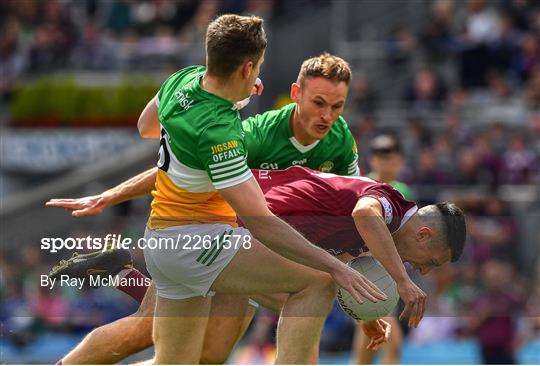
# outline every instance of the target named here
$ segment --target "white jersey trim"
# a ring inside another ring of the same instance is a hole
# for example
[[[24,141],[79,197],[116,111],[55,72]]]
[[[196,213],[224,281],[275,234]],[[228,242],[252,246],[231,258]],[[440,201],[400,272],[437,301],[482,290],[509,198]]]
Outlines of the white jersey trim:
[[[313,143],[309,145],[305,146],[299,143],[297,139],[293,136],[294,137],[290,137],[289,140],[294,147],[299,151],[302,153],[305,153],[315,148],[320,141],[321,140],[318,140]]]
[[[400,226],[393,232],[396,232],[404,226],[414,214],[418,211],[418,208],[415,204],[415,206],[409,209],[405,214],[402,221],[401,220]]]
[[[244,174],[225,180],[218,182],[214,182],[214,187],[218,190],[227,188],[238,185],[245,182],[253,177],[252,171],[248,169]]]
[[[180,162],[172,151],[170,147],[167,137],[165,140],[166,146],[170,154],[170,160],[169,167],[166,173],[172,182],[179,187],[190,192],[200,193],[209,192],[214,192],[215,189],[210,178],[205,170],[202,170],[191,168]]]

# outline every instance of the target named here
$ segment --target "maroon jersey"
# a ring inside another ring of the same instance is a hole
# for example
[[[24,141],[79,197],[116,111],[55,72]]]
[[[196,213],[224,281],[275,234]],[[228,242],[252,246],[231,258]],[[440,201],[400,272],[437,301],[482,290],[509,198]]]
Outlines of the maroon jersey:
[[[418,210],[415,203],[407,200],[396,190],[388,184],[377,182],[369,178],[353,176],[340,176],[332,174],[319,172],[303,167],[294,166],[284,170],[252,170],[255,177],[264,193],[270,210],[276,215],[283,219],[304,235],[308,240],[334,254],[339,254],[347,252],[355,256],[368,250],[357,230],[351,215],[358,200],[362,197],[372,197],[378,200],[381,204],[386,225],[391,233],[399,229]]]

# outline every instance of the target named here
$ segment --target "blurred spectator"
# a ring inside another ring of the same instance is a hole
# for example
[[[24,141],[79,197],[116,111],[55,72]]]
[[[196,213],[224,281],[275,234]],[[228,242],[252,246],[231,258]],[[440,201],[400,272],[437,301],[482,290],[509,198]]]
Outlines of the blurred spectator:
[[[195,14],[191,20],[183,29],[179,35],[181,42],[187,46],[191,45],[193,46],[186,50],[186,64],[204,64],[205,56],[205,52],[204,41],[206,32],[206,28],[209,22],[217,15],[219,2],[215,0],[206,0],[200,4]]]
[[[477,87],[482,87],[486,85],[486,74],[489,69],[490,61],[490,56],[488,44],[497,40],[500,34],[500,27],[497,14],[491,8],[487,8],[484,0],[469,0],[467,9],[468,11],[463,38],[464,48],[461,57],[461,86],[467,89]]]
[[[364,75],[356,76],[353,82],[353,100],[352,102],[355,109],[359,114],[364,115],[373,115],[377,107],[378,101],[378,97],[376,92],[372,90],[372,86],[370,85],[366,76]]]
[[[70,53],[74,47],[78,33],[70,13],[70,3],[54,1],[42,3],[43,8],[43,21],[36,28],[29,51],[29,70],[36,72],[44,72],[67,66]]]
[[[480,158],[477,151],[472,148],[465,148],[459,152],[458,160],[457,173],[455,176],[455,183],[463,185],[467,185],[471,186],[480,184],[482,181],[480,175]]]
[[[15,283],[11,283],[6,286],[7,290],[1,301],[2,315],[2,320],[3,328],[8,330],[6,333],[10,342],[18,347],[24,347],[36,338],[36,320],[31,308],[29,298],[23,293],[21,285]]]
[[[412,115],[408,117],[406,126],[404,130],[399,132],[402,133],[401,140],[403,143],[404,149],[407,153],[413,160],[417,157],[419,150],[430,145],[432,138],[432,131],[426,127],[426,124],[424,120],[416,115]]]
[[[276,0],[247,0],[247,4],[245,14],[251,14],[259,16],[264,19],[271,20],[275,15],[276,4]]]
[[[410,60],[417,46],[417,41],[415,35],[410,30],[410,29],[403,25],[396,25],[386,40],[386,51],[388,59],[392,65],[397,66],[405,63]]]
[[[531,29],[532,17],[532,8],[531,6],[534,1],[528,0],[510,0],[505,2],[507,3],[504,7],[516,28],[521,31],[526,31]]]
[[[540,114],[540,64],[534,71],[532,75],[526,86],[525,94],[526,96],[526,103],[529,109],[535,113]]]
[[[105,21],[105,25],[107,29],[111,30],[114,34],[118,35],[122,35],[131,27],[132,23],[132,13],[129,2],[128,0],[118,0],[112,2],[110,7]]]
[[[462,146],[467,143],[471,140],[474,133],[471,127],[467,125],[462,123],[461,119],[458,113],[451,112],[446,115],[446,117],[443,135],[444,133],[451,142],[451,147]]]
[[[484,364],[515,364],[516,335],[517,331],[516,319],[523,311],[523,296],[515,286],[513,269],[509,264],[495,260],[491,260],[482,265],[482,279],[486,291],[480,295],[473,305],[471,322],[470,326],[472,331],[477,337],[481,347],[482,360]]]
[[[89,22],[84,27],[82,34],[82,38],[74,50],[72,55],[71,62],[75,69],[103,70],[110,69],[115,69],[119,66],[116,49],[117,45],[113,44],[110,40],[106,38],[98,26],[94,22]]]
[[[483,209],[479,210],[470,220],[469,240],[472,253],[472,259],[477,263],[481,263],[494,258],[504,259],[513,263],[517,264],[519,256],[519,249],[515,244],[519,239],[517,222],[511,214],[507,203],[497,198],[482,200]]]
[[[455,164],[453,154],[453,143],[450,135],[444,134],[439,134],[435,139],[433,145],[433,153],[435,156],[436,164],[447,176],[451,175],[454,170],[455,172]]]
[[[19,34],[21,30],[20,23],[15,16],[8,16],[0,32],[0,75],[2,76],[0,79],[0,99],[4,100],[9,97],[13,90],[15,80],[21,75],[26,66],[27,61],[25,53],[23,49],[22,41]]]
[[[454,7],[454,1],[450,0],[438,0],[433,3],[433,14],[427,26],[423,31],[420,37],[422,42],[422,45],[433,59],[437,60],[441,60],[445,57],[452,54],[457,50],[458,44],[453,27]]]
[[[405,94],[405,99],[410,109],[418,111],[422,111],[441,108],[442,104],[446,97],[447,92],[445,84],[442,81],[434,72],[431,68],[425,67],[416,73],[412,82],[407,88]]]
[[[502,75],[495,71],[489,73],[487,78],[488,82],[489,91],[491,99],[487,102],[495,105],[508,102],[511,92],[510,86],[506,78],[505,79]]]
[[[69,302],[57,294],[57,290],[52,290],[46,287],[39,286],[36,293],[30,297],[30,301],[32,312],[43,327],[53,330],[65,330],[69,324],[68,320],[70,309]]]
[[[519,135],[511,137],[508,149],[503,156],[503,169],[502,178],[504,182],[514,184],[523,184],[531,182],[534,172],[533,170],[536,166],[536,160],[537,158],[532,150],[528,148],[524,137]]]
[[[91,291],[87,288],[83,288],[78,294],[77,298],[73,304],[69,314],[70,326],[75,333],[83,335],[95,328],[101,325],[113,320],[116,310],[113,303],[106,298],[100,296],[95,291]]]
[[[514,27],[513,20],[509,14],[502,14],[499,19],[499,26],[498,26],[500,33],[496,39],[489,43],[490,62],[489,67],[490,71],[495,71],[504,75],[514,67],[520,50],[520,43],[521,39],[520,34]]]
[[[521,43],[521,51],[516,61],[518,76],[524,81],[529,80],[540,66],[540,35],[535,34],[531,33],[526,33],[523,37]]]
[[[481,184],[487,184],[496,187],[499,183],[500,174],[502,167],[502,163],[500,157],[496,152],[490,142],[489,135],[485,134],[481,134],[480,136],[477,136],[474,142],[474,148],[479,160],[479,176]]]
[[[498,156],[502,155],[506,149],[508,144],[507,137],[508,130],[504,126],[501,122],[494,122],[486,129],[485,136],[490,146]]]
[[[407,200],[413,200],[413,195],[411,190],[407,184],[398,180],[403,167],[402,164],[401,148],[396,138],[389,135],[380,135],[373,139],[370,146],[371,150],[370,162],[371,172],[367,176],[375,180],[387,183],[391,185],[401,193]]]
[[[418,165],[414,175],[414,183],[418,185],[440,185],[448,183],[448,178],[444,171],[437,166],[435,157],[430,149],[426,148],[421,150],[418,159]]]

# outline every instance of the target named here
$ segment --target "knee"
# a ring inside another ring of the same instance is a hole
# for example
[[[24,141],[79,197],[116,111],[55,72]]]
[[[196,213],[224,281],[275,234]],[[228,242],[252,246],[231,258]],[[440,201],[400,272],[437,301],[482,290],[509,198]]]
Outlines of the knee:
[[[153,344],[152,334],[153,320],[153,316],[141,316],[136,313],[132,315],[132,321],[128,330],[126,333],[126,337],[123,342],[126,343],[130,349],[139,350],[145,349]]]
[[[337,289],[336,285],[331,276],[325,273],[318,273],[308,285],[304,292],[306,296],[308,296],[311,298],[315,298],[320,305],[324,304],[327,311],[329,312],[332,308],[333,302],[336,296]]]
[[[225,364],[227,361],[231,350],[233,346],[227,347],[209,346],[205,344],[205,346],[202,352],[201,357],[200,364]]]
[[[331,276],[325,273],[320,273],[311,284],[312,290],[316,292],[318,298],[333,301],[336,295],[337,287],[334,281]]]

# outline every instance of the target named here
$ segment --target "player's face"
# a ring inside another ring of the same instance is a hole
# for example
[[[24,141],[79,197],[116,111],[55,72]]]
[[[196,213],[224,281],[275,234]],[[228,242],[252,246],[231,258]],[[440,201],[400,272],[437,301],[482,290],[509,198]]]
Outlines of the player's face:
[[[381,175],[386,176],[392,176],[395,180],[400,172],[402,162],[400,153],[394,152],[389,152],[387,153],[380,153],[372,155],[370,162],[373,171]]]
[[[449,262],[451,258],[451,253],[449,248],[442,247],[438,245],[427,242],[417,242],[415,246],[410,248],[407,254],[402,256],[403,262],[407,262],[423,275],[425,275],[435,267],[439,267]]]
[[[301,130],[301,138],[306,142],[312,143],[325,137],[334,123],[343,112],[348,91],[348,85],[344,82],[337,83],[321,77],[307,78],[300,84],[294,82],[291,87],[291,97],[296,104],[295,118],[297,123]]]

